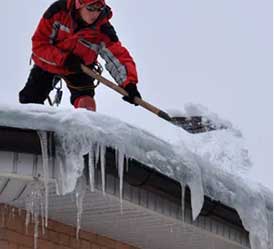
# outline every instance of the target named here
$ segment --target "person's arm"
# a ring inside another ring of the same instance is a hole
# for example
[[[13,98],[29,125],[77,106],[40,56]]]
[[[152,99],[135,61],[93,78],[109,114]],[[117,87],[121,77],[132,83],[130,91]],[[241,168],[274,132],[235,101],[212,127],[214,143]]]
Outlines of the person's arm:
[[[121,87],[125,87],[129,84],[137,84],[138,80],[137,72],[135,63],[132,57],[127,49],[123,47],[117,36],[115,31],[112,25],[109,22],[101,26],[101,31],[103,35],[103,43],[101,43],[102,46],[100,50],[100,55],[106,62],[106,68],[110,73],[115,80]]]
[[[50,6],[41,19],[32,38],[32,46],[33,56],[42,61],[51,65],[56,66],[62,66],[65,60],[68,55],[68,52],[65,52],[58,48],[53,44],[52,36],[54,36],[54,32],[58,32],[58,23],[55,21],[62,10],[62,6],[60,6],[60,2],[58,1]]]

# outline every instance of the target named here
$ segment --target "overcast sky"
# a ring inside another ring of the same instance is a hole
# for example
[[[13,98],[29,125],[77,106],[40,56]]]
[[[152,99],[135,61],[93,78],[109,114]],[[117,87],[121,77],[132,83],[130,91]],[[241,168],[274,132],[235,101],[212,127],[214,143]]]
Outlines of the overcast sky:
[[[120,39],[130,51],[137,64],[139,76],[139,88],[145,100],[165,110],[172,109],[183,109],[188,102],[201,104],[221,117],[229,120],[242,131],[254,165],[251,173],[252,177],[272,189],[272,6],[272,0],[194,0],[190,1],[176,0],[172,1],[152,0],[139,0],[119,1],[109,0],[108,4],[112,7],[114,14],[112,21]],[[47,0],[24,0],[20,1],[2,1],[0,20],[1,36],[1,82],[0,101],[6,103],[18,102],[17,92],[24,86],[30,69],[29,62],[31,51],[31,37],[42,14],[53,1]],[[155,132],[161,132],[162,121],[146,111],[127,104],[116,94],[102,86],[97,89],[96,96],[98,112],[113,116],[142,128]],[[66,92],[62,105],[69,106],[69,96]]]

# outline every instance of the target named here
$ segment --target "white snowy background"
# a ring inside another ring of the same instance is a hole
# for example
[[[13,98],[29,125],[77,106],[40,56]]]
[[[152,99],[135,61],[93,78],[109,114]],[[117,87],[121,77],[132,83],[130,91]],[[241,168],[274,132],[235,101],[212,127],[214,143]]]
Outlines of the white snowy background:
[[[227,1],[219,0],[169,1],[141,0],[119,1],[109,0],[108,4],[113,8],[114,16],[112,21],[122,42],[131,52],[137,63],[140,83],[139,88],[145,100],[165,110],[174,109],[184,110],[184,105],[190,102],[202,104],[220,116],[232,122],[236,127],[242,131],[254,167],[249,173],[253,179],[272,189],[272,0],[235,0]],[[1,82],[0,101],[7,104],[11,104],[18,101],[17,92],[24,86],[30,69],[29,62],[31,51],[31,37],[42,14],[53,1],[47,0],[24,0],[20,1],[2,1],[0,20],[1,36]],[[98,112],[115,117],[160,136],[164,134],[171,139],[177,139],[177,134],[170,125],[142,109],[129,105],[121,100],[120,96],[101,85],[97,90],[96,97]],[[66,91],[62,106],[69,107],[69,95]]]

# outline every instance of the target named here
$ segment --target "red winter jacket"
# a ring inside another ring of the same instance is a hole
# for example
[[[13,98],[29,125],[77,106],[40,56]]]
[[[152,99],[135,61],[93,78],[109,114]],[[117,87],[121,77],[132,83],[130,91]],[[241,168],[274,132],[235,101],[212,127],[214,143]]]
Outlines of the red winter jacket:
[[[123,87],[129,83],[137,83],[138,79],[135,64],[131,56],[126,48],[122,46],[113,27],[108,20],[113,16],[110,7],[106,6],[97,20],[94,24],[86,26],[77,19],[74,7],[74,0],[58,0],[50,6],[43,16],[32,38],[33,46],[33,53],[32,57],[36,65],[49,72],[64,75],[71,74],[63,65],[69,53],[73,53],[81,57],[86,65],[94,63],[99,55],[105,60],[107,69],[118,84]]]

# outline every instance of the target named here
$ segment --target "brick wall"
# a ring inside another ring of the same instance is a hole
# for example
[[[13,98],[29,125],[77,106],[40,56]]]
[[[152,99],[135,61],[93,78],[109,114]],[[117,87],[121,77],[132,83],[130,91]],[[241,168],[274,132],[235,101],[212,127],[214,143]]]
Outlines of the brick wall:
[[[43,235],[41,226],[39,226],[39,233],[37,243],[37,249],[139,249],[137,248],[115,240],[90,232],[80,231],[78,241],[76,238],[76,228],[48,219],[48,227]],[[22,210],[6,205],[0,204],[0,249],[34,249],[34,224],[29,224],[28,229],[26,229],[25,222],[26,212]]]

